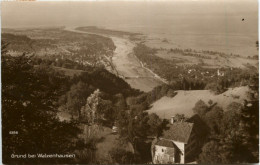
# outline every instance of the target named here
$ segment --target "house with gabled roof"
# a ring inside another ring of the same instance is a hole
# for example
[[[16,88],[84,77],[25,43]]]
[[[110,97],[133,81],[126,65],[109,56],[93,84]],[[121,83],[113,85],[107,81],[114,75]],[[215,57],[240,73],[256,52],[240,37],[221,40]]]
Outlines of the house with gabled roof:
[[[170,120],[173,121],[169,125],[169,129],[168,129],[164,131],[162,136],[158,138],[153,141],[152,151],[152,155],[153,163],[156,164],[168,164],[179,163],[183,164],[188,162],[193,161],[194,157],[198,155],[198,149],[202,148],[201,147],[201,142],[199,139],[198,133],[200,133],[195,125],[195,124],[199,122],[194,122],[193,118],[198,119],[197,116],[190,118],[193,120],[180,121]]]

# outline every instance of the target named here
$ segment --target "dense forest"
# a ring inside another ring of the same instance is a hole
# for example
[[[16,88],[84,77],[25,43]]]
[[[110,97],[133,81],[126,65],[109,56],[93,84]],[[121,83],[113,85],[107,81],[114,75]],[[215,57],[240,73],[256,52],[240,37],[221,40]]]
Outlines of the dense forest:
[[[2,123],[3,159],[3,163],[7,164],[21,163],[21,160],[13,159],[11,158],[11,154],[19,154],[28,153],[32,154],[41,153],[50,153],[50,151],[56,153],[68,153],[76,147],[72,139],[75,139],[80,131],[77,126],[77,122],[73,121],[69,122],[60,122],[56,115],[57,111],[53,103],[63,91],[61,83],[65,81],[66,77],[53,72],[43,72],[35,70],[27,57],[23,56],[17,57],[10,57],[2,55]],[[45,163],[62,163],[69,162],[70,160],[45,159]],[[36,163],[42,161],[38,159],[22,159],[22,163]],[[10,131],[16,131],[18,134],[10,134]]]

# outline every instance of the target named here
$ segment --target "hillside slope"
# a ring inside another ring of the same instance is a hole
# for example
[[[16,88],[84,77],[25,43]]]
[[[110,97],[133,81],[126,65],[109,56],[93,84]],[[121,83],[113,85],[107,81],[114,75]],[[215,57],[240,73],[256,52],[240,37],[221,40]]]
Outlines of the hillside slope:
[[[161,117],[161,118],[165,118],[168,119],[172,116],[178,113],[180,114],[184,114],[185,116],[189,116],[193,115],[193,111],[192,109],[195,105],[197,101],[201,99],[202,100],[206,103],[210,100],[212,100],[215,104],[215,102],[225,110],[228,105],[233,102],[238,102],[242,103],[244,99],[248,98],[247,97],[247,93],[249,90],[249,88],[245,86],[243,87],[239,87],[232,89],[230,89],[223,93],[218,95],[215,95],[208,90],[202,90],[184,91],[180,90],[176,96],[172,98],[168,97],[164,97],[152,104],[152,108],[147,111],[150,113],[155,113]]]

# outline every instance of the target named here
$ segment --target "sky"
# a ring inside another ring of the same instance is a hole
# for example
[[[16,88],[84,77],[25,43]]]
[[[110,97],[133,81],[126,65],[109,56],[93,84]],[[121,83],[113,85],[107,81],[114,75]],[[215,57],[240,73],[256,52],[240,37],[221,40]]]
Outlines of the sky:
[[[231,53],[229,52],[246,55],[254,55],[258,53],[255,47],[255,42],[258,38],[258,0],[187,0],[141,1],[134,0],[130,1],[90,1],[79,2],[65,1],[55,2],[51,1],[43,2],[21,2],[17,1],[11,2],[1,2],[1,8],[2,28],[41,27],[66,26],[70,27],[85,26],[96,26],[104,28],[134,32],[139,32],[148,36],[155,37],[166,37],[177,43],[189,48],[216,50]]]
[[[231,33],[257,33],[258,8],[258,4],[257,0],[172,0],[167,0],[165,1],[109,1],[71,2],[73,1],[53,2],[2,2],[1,9],[2,27],[26,27],[49,26],[80,26],[91,25],[120,28],[132,26],[139,27],[151,27],[155,28],[159,26],[178,27],[173,30],[185,30],[190,31],[190,27],[198,31],[203,26],[202,31],[210,31],[210,29],[218,28],[219,33],[227,30]],[[240,28],[242,17],[246,20],[242,25],[244,26]],[[227,26],[232,28],[226,29]]]

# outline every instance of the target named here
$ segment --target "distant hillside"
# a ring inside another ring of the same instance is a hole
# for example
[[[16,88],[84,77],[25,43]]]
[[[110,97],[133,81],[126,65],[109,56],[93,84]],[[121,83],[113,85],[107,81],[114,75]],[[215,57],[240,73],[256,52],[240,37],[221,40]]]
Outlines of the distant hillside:
[[[135,35],[139,35],[139,33],[134,33],[121,31],[106,29],[99,28],[95,26],[88,26],[86,27],[79,27],[75,29],[77,30],[84,31],[93,33],[102,34],[114,35],[119,36],[126,35],[130,36]]]
[[[177,113],[182,114],[189,116],[193,115],[193,111],[192,109],[195,105],[197,101],[202,100],[206,103],[210,100],[212,100],[215,104],[215,102],[225,110],[228,105],[233,102],[237,102],[242,103],[244,99],[248,98],[247,97],[247,93],[249,90],[249,88],[244,86],[245,87],[239,87],[232,89],[230,89],[223,93],[218,95],[215,95],[208,90],[201,90],[185,91],[181,90],[176,92],[178,92],[176,96],[172,98],[166,96],[160,99],[154,103],[152,104],[152,108],[147,112],[151,113],[155,113],[161,117],[162,118],[169,118]]]
[[[5,32],[1,34],[2,38],[2,41],[9,43],[9,47],[8,48],[9,54],[14,55],[18,55],[25,52],[34,53],[38,56],[51,56],[55,55],[62,56],[69,56],[75,60],[82,61],[86,62],[88,58],[85,56],[91,56],[95,55],[98,59],[102,54],[110,55],[116,47],[110,38],[95,35],[87,34],[80,34],[66,31],[62,29],[35,29],[19,30],[11,29],[3,31]],[[80,54],[83,57],[79,58]]]
[[[110,95],[115,95],[120,93],[127,97],[128,96],[137,95],[143,93],[138,90],[131,88],[130,85],[121,78],[111,73],[105,69],[104,68],[100,68],[86,67],[82,69],[71,69],[60,67],[52,66],[48,66],[54,69],[56,71],[60,72],[65,75],[70,77],[71,81],[70,83],[81,81],[97,89],[97,88],[106,93]]]
[[[105,69],[96,69],[90,72],[83,72],[80,77],[81,80],[86,83],[90,84],[95,87],[100,89],[100,90],[112,95],[114,95],[120,93],[121,93],[125,96],[140,94],[139,90],[136,90],[130,87],[131,86],[122,79],[111,73]]]
[[[8,33],[3,33],[1,34],[2,40],[3,40],[8,43],[9,43],[9,45],[8,49],[13,51],[22,52],[32,52],[34,51],[32,47],[32,43],[35,42],[30,38],[25,35],[16,35]]]

